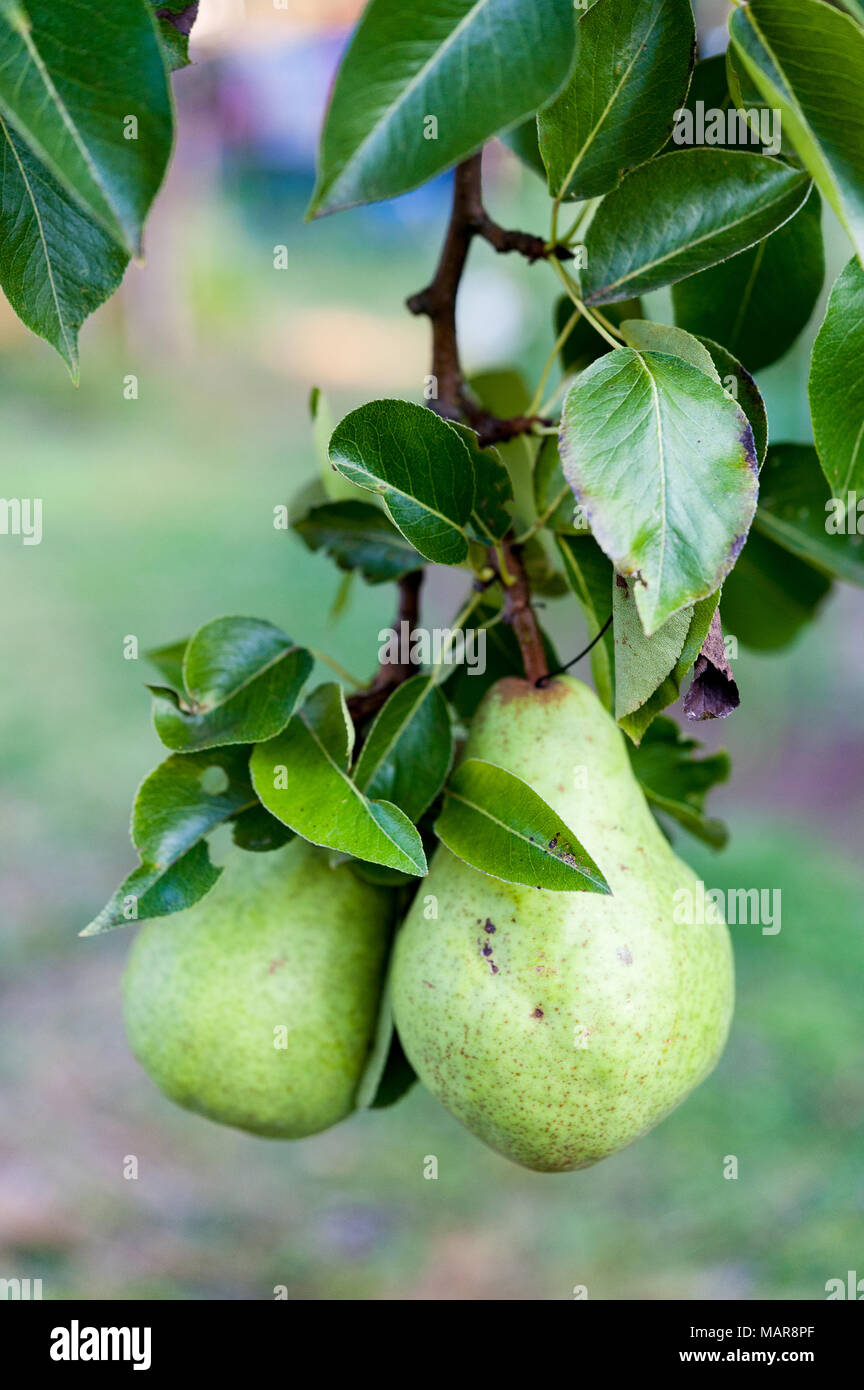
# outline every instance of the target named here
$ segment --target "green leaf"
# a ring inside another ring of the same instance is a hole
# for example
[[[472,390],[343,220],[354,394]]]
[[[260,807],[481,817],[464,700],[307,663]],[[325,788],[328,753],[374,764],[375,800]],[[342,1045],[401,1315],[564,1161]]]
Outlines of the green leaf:
[[[546,182],[546,172],[539,146],[537,116],[533,115],[509,130],[501,133],[500,137],[503,143],[518,157],[521,162],[540,176]]]
[[[169,71],[175,71],[189,65],[188,47],[190,33],[198,13],[198,0],[189,3],[189,0],[149,0],[157,14],[157,20],[163,54]]]
[[[372,584],[395,580],[423,565],[422,557],[376,505],[359,499],[352,499],[313,506],[291,524],[311,551],[325,551],[345,571],[359,570],[365,580]]]
[[[0,284],[13,309],[29,329],[50,343],[64,359],[75,381],[78,377],[78,332],[85,319],[115,292],[122,279],[129,258],[96,223],[83,214],[67,192],[0,118],[0,144],[3,153],[0,168]]]
[[[751,531],[746,545],[723,589],[723,617],[726,630],[746,646],[758,651],[776,651],[790,644],[816,615],[832,587],[830,578],[777,544],[755,526]]]
[[[757,371],[783,357],[806,325],[822,290],[825,269],[821,222],[821,201],[815,188],[802,209],[784,226],[756,246],[712,268],[675,284],[672,291],[676,322],[691,333],[708,336],[745,361],[750,371]]]
[[[531,392],[519,371],[505,369],[472,375],[469,381],[470,390],[484,410],[499,418],[506,418],[525,415],[531,403]],[[499,446],[498,452],[509,474],[514,499],[513,513],[517,530],[525,529],[533,523],[532,472],[538,442],[525,434]]]
[[[608,343],[584,316],[580,316],[561,349],[560,358],[565,372],[574,373],[581,371],[608,351]],[[605,314],[606,318],[617,328],[623,320],[642,318],[641,302],[638,298],[625,300],[608,305]],[[569,296],[563,296],[556,302],[555,317],[556,337],[560,335],[573,315],[574,309],[573,303]]]
[[[564,475],[556,438],[550,434],[544,438],[537,460],[534,473],[535,506],[538,520],[549,530],[556,533],[577,534],[588,528],[578,523],[580,519],[576,513],[576,505],[572,490]]]
[[[835,495],[840,495],[851,489],[864,491],[864,271],[853,257],[836,281],[829,299],[826,315],[813,347],[809,383],[810,408],[816,446],[823,471]]]
[[[144,656],[176,690],[183,690],[183,661],[189,642],[188,638],[175,643],[145,651]]]
[[[630,173],[604,200],[591,223],[585,239],[587,266],[580,274],[585,303],[600,304],[639,295],[673,283],[739,253],[776,230],[799,210],[811,187],[806,175],[762,154],[694,148],[666,154]]]
[[[271,738],[285,726],[293,711],[302,687],[314,665],[313,657],[270,623],[242,617],[214,619],[197,630],[186,648],[183,664],[184,685],[182,693],[151,686],[154,696],[154,722],[161,741],[175,751],[187,752],[229,744],[256,742]]]
[[[613,626],[615,663],[616,719],[620,721],[644,705],[674,669],[683,649],[691,625],[692,609],[686,608],[675,614],[650,637],[646,637],[636,609],[632,585],[617,575],[612,586],[611,600],[614,618]]]
[[[815,450],[809,445],[779,444],[770,449],[760,480],[760,500],[754,524],[757,529],[788,551],[835,578],[864,586],[864,535],[858,534],[857,508],[849,509],[843,498],[833,505]]]
[[[561,95],[538,118],[540,150],[547,170],[551,195],[586,200],[614,189],[625,171],[648,160],[663,146],[673,125],[673,113],[686,96],[695,50],[695,29],[690,0],[598,0],[581,17],[576,27],[576,55],[573,76]]]
[[[165,67],[150,7],[144,0],[114,0],[110,7],[98,0],[79,0],[74,4],[56,4],[54,0],[26,0],[26,15],[17,6],[0,13],[0,114],[79,204],[126,252],[139,254],[143,221],[163,177],[172,143],[173,117]]]
[[[853,20],[817,0],[753,0],[732,14],[730,30],[736,60],[752,80],[769,106],[780,110],[785,133],[847,231],[860,258],[864,253],[864,33]]]
[[[431,676],[420,675],[397,687],[376,718],[363,746],[353,774],[356,785],[368,796],[389,801],[400,808],[413,823],[417,821],[439,793],[450,769],[453,755],[453,738],[450,716],[445,698]]]
[[[427,867],[420,836],[405,814],[390,802],[368,800],[347,775],[350,722],[338,686],[319,687],[278,736],[255,747],[250,764],[253,785],[263,805],[297,834],[317,845],[417,876],[425,875]]]
[[[721,130],[720,122],[713,118],[713,112],[720,111],[725,116],[727,111],[734,106],[729,91],[725,53],[698,60],[695,66],[686,99],[676,111],[675,129],[662,153],[672,152],[684,145],[699,147],[709,147],[740,150],[740,142],[737,138],[732,141],[727,141],[728,129],[725,119]],[[737,136],[737,129],[731,132]]]
[[[476,869],[507,882],[518,883],[554,891],[611,892],[600,870],[552,808],[521,778],[490,762],[471,758],[459,765],[445,788],[445,802],[435,825],[436,833],[449,850]]]
[[[864,2],[861,0],[839,0],[844,8],[861,23],[864,24]]]
[[[317,182],[309,212],[316,215],[395,196],[416,187],[474,153],[489,137],[529,117],[554,96],[569,76],[573,58],[574,18],[572,0],[534,0],[528,7],[520,0],[430,0],[419,8],[408,0],[370,0],[338,73],[322,135]]]
[[[491,446],[481,447],[476,432],[466,425],[450,422],[450,427],[457,431],[470,455],[475,481],[475,499],[469,528],[473,537],[484,544],[502,539],[512,525],[513,490],[509,474],[497,449]]]
[[[559,535],[556,540],[568,582],[581,606],[586,618],[589,640],[594,641],[607,623],[611,614],[613,567],[591,535],[586,533],[578,537]],[[615,708],[615,658],[613,628],[609,626],[602,639],[591,648],[590,659],[593,678],[598,697],[611,714]]]
[[[459,433],[426,408],[400,400],[380,400],[363,406],[347,415],[335,429],[330,442],[330,458],[341,474],[360,486],[381,494],[395,525],[424,558],[435,563],[457,565],[464,561],[468,552],[467,524],[475,501],[475,482],[470,454]]]
[[[711,355],[724,388],[738,403],[747,417],[753,432],[757,461],[760,467],[764,461],[768,443],[768,421],[764,401],[752,376],[728,350],[707,337],[700,337],[699,340]]]
[[[400,1099],[417,1080],[416,1074],[405,1056],[394,1026],[393,1013],[389,987],[384,988],[373,1046],[358,1087],[355,1103],[356,1110],[386,1108]]]
[[[621,335],[628,345],[640,351],[650,351],[673,356],[690,363],[719,384],[720,377],[710,352],[699,340],[680,328],[642,319],[624,320],[620,326]]]
[[[682,683],[694,667],[705,642],[722,592],[718,590],[685,611],[689,618],[689,624],[683,648],[674,667],[649,698],[638,708],[617,721],[634,745],[639,745],[646,732],[660,713],[679,698]]]
[[[204,837],[217,826],[257,804],[248,771],[249,747],[170,756],[144,780],[135,799],[132,821],[132,838],[143,862],[121,885],[101,913],[80,934],[94,936],[136,920],[171,914],[193,904],[206,894],[222,872],[211,864]]]
[[[238,847],[251,852],[267,852],[275,850],[294,838],[293,832],[274,817],[256,800],[255,804],[240,812],[233,822],[233,841]]]
[[[569,391],[562,416],[561,453],[565,474],[588,518],[594,536],[619,573],[636,579],[636,603],[645,633],[650,636],[678,610],[715,591],[734,562],[756,509],[757,483],[753,432],[743,412],[719,385],[689,363],[665,355],[624,348],[613,351],[586,370]]]
[[[638,748],[632,747],[628,749],[633,769],[650,804],[673,818],[693,834],[715,848],[722,848],[728,840],[728,831],[721,821],[708,819],[704,810],[705,797],[713,786],[728,780],[731,762],[726,752],[720,751],[700,759],[696,756],[702,745],[696,740],[686,737],[672,719],[662,717],[657,719]]]
[[[751,425],[758,464],[763,462],[768,440],[768,421],[762,397],[752,377],[728,351],[708,338],[696,337],[681,329],[644,320],[631,323],[625,320],[620,324],[622,335],[628,344],[640,350],[652,350],[667,353],[690,362],[722,385],[729,395],[741,406]]]

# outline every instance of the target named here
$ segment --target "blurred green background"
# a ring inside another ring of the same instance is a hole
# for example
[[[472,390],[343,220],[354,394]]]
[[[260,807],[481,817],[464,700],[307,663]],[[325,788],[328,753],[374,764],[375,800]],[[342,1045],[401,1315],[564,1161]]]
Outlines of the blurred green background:
[[[120,295],[83,331],[81,388],[73,389],[60,362],[4,309],[0,321],[3,495],[44,499],[43,544],[0,540],[2,703],[0,1114],[0,1277],[43,1278],[44,1298],[268,1298],[283,1284],[291,1298],[568,1299],[580,1284],[596,1299],[823,1298],[826,1280],[864,1267],[861,830],[864,819],[864,628],[860,595],[841,586],[791,650],[770,658],[740,650],[741,711],[699,735],[733,754],[733,781],[712,799],[733,830],[729,849],[716,856],[682,835],[678,847],[709,886],[781,889],[782,932],[733,927],[740,995],[731,1042],[714,1076],[651,1136],[592,1171],[553,1177],[525,1173],[482,1147],[418,1087],[393,1110],[358,1116],[320,1137],[289,1146],[233,1133],[172,1107],[132,1060],[123,1037],[118,986],[129,937],[76,938],[134,862],[126,828],[134,789],[161,754],[150,724],[145,662],[124,660],[124,638],[135,635],[142,649],[185,636],[204,620],[227,612],[267,617],[365,677],[376,666],[377,630],[392,620],[392,591],[356,585],[345,613],[330,617],[340,577],[273,524],[273,510],[315,472],[306,401],[312,384],[324,387],[338,413],[376,394],[419,397],[427,360],[427,326],[405,314],[401,302],[428,279],[446,214],[447,181],[393,205],[303,225],[314,138],[332,69],[356,4],[230,7],[200,32],[197,66],[176,78],[181,131],[175,165],[149,226],[146,267],[132,267]],[[466,363],[474,370],[517,362],[534,378],[548,349],[555,279],[477,246],[461,300]],[[801,345],[761,377],[776,439],[807,440],[806,358],[822,306]],[[489,203],[503,221],[542,231],[547,218],[543,186],[499,146],[488,157]],[[584,642],[584,627],[572,604],[553,603],[545,615],[566,659]],[[461,577],[442,571],[430,583],[426,621],[446,623],[460,599]],[[828,223],[829,285],[848,254],[835,225]],[[701,6],[702,40],[710,47],[725,4]],[[439,1179],[423,1180],[424,1157],[438,1156]],[[738,1180],[723,1179],[725,1156],[738,1156]],[[138,400],[123,399],[127,375],[138,376]],[[288,270],[272,267],[277,245],[288,247]],[[127,1154],[138,1158],[138,1180],[123,1178]]]

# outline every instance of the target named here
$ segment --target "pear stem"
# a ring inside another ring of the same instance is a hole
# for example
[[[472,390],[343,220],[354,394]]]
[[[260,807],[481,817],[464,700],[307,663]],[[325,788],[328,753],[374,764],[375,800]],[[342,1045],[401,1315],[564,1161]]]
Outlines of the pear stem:
[[[532,604],[529,584],[522,558],[522,548],[506,540],[502,544],[509,583],[505,581],[499,567],[498,572],[505,590],[505,599],[502,617],[504,622],[510,624],[518,641],[527,680],[534,685],[541,683],[548,675],[548,666],[543,639]],[[490,555],[490,562],[497,566],[497,555],[493,561]]]

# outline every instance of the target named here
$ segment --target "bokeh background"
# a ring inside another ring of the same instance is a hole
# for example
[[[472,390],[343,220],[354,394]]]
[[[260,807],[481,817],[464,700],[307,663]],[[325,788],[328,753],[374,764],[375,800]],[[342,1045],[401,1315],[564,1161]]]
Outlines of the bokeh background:
[[[391,620],[392,591],[356,585],[341,616],[331,614],[340,582],[330,564],[272,525],[273,510],[316,470],[306,402],[312,385],[324,388],[339,413],[377,394],[418,398],[428,356],[427,325],[406,314],[401,302],[428,279],[446,215],[448,179],[394,203],[303,224],[326,91],[358,7],[355,0],[203,1],[191,68],[175,77],[180,132],[175,164],[148,225],[146,266],[131,268],[120,294],[84,328],[79,389],[50,350],[0,310],[0,403],[3,495],[44,498],[44,542],[0,541],[0,747],[3,761],[0,1058],[0,1277],[42,1278],[44,1298],[263,1299],[285,1284],[292,1299],[568,1299],[584,1283],[592,1299],[822,1298],[826,1280],[864,1267],[862,826],[864,815],[862,595],[839,585],[817,622],[780,656],[739,653],[740,712],[703,737],[733,754],[733,778],[712,803],[733,828],[729,848],[715,856],[682,834],[678,847],[709,886],[781,889],[781,934],[734,928],[740,998],[731,1043],[717,1071],[686,1105],[638,1145],[588,1172],[552,1177],[523,1172],[479,1145],[418,1087],[393,1110],[362,1115],[315,1139],[289,1146],[233,1133],[172,1107],[134,1062],[123,1039],[119,986],[129,936],[76,937],[134,862],[126,827],[134,788],[162,755],[150,723],[145,662],[123,660],[124,637],[135,634],[142,649],[180,638],[211,617],[232,612],[267,617],[365,677],[375,668],[377,629]],[[473,370],[519,363],[534,377],[548,349],[554,277],[476,245],[460,303],[465,360]],[[803,342],[760,378],[777,439],[807,441],[806,361],[821,306]],[[487,157],[488,201],[502,221],[544,231],[547,200],[539,180],[496,145]],[[585,637],[573,604],[550,603],[545,618],[568,655]],[[428,621],[446,623],[460,595],[453,574],[439,574],[430,586]],[[715,51],[726,4],[698,5],[703,51]],[[849,253],[828,221],[829,285]],[[426,1154],[439,1157],[438,1181],[422,1178]],[[123,1179],[124,1156],[138,1156],[139,1180]],[[138,375],[139,399],[124,400],[123,378]],[[724,1156],[738,1156],[739,1179],[723,1179]],[[288,247],[288,269],[273,269],[274,246]]]

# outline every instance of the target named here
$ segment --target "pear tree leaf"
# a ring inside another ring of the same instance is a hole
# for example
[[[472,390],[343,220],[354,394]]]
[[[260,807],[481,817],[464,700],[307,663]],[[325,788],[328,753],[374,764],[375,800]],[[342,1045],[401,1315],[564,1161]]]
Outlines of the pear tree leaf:
[[[722,592],[718,590],[685,611],[689,617],[689,624],[683,648],[674,667],[647,700],[637,709],[617,721],[634,745],[639,745],[645,734],[662,711],[678,700],[683,682],[698,661],[712,624]]]
[[[398,686],[377,716],[366,738],[353,773],[354,782],[367,796],[392,802],[416,823],[441,790],[449,772],[453,756],[453,738],[450,714],[444,697],[432,676],[419,675]]]
[[[189,638],[158,648],[150,649],[144,652],[145,658],[153,665],[175,690],[183,688],[183,661],[189,642]]]
[[[534,472],[535,505],[538,521],[549,530],[555,533],[576,534],[587,531],[587,525],[581,524],[572,490],[564,475],[556,438],[551,435],[544,437],[537,459]]]
[[[736,63],[745,71],[769,106],[780,110],[784,130],[818,186],[844,226],[860,258],[864,258],[864,32],[854,20],[818,0],[753,0],[731,15],[730,32]]]
[[[614,572],[612,565],[589,532],[577,536],[557,535],[556,541],[569,585],[580,604],[587,622],[589,640],[595,643],[591,648],[590,661],[593,678],[598,697],[611,714],[615,707],[615,660],[613,627],[609,623]],[[601,640],[595,642],[603,628],[607,628]]]
[[[445,801],[435,824],[435,832],[448,849],[471,866],[495,878],[554,891],[587,891],[608,894],[612,892],[599,869],[555,811],[522,778],[488,761],[469,758],[454,771],[445,789]]]
[[[144,0],[115,0],[110,7],[97,0],[58,5],[52,0],[27,0],[26,7],[10,6],[0,11],[0,115],[80,206],[127,253],[140,254],[142,224],[164,174],[172,143],[173,116],[165,66],[152,14]]]
[[[121,282],[129,259],[106,232],[81,210],[67,191],[28,149],[6,120],[0,118],[0,284],[13,309],[30,330],[47,341],[65,361],[74,380],[78,381],[78,333],[85,319],[112,295]]]
[[[724,389],[736,400],[746,416],[751,426],[758,465],[763,465],[768,445],[768,418],[763,398],[752,376],[726,348],[706,337],[700,337],[699,341],[710,353]]]
[[[755,525],[735,566],[723,587],[723,613],[726,630],[743,645],[758,651],[777,651],[791,644],[807,624],[814,619],[832,588],[832,581],[827,575],[782,547]]]
[[[732,133],[735,138],[730,141],[726,113],[735,107],[729,89],[725,54],[719,54],[696,61],[685,102],[680,104],[676,112],[675,126],[663,153],[672,152],[683,145],[738,150],[741,146],[737,118]],[[723,121],[714,116],[715,111],[722,113]]]
[[[536,114],[508,130],[500,133],[500,139],[519,159],[522,163],[539,175],[546,182],[546,171],[540,151],[538,133],[538,122]]]
[[[183,658],[184,685],[181,692],[150,686],[154,696],[154,723],[161,741],[174,751],[187,752],[229,744],[250,743],[272,738],[289,721],[302,687],[315,665],[312,656],[269,622],[240,617],[215,619],[198,629],[189,642]]]
[[[295,837],[294,833],[269,813],[256,799],[255,804],[239,812],[233,821],[232,840],[238,847],[251,852],[269,852],[279,848]]]
[[[393,1012],[389,984],[383,990],[375,1036],[371,1052],[359,1084],[355,1102],[356,1110],[386,1108],[400,1099],[418,1079],[405,1055],[394,1026]]]
[[[294,832],[314,844],[416,876],[424,876],[428,869],[420,836],[408,817],[396,806],[384,800],[369,800],[349,777],[346,769],[352,738],[340,714],[330,686],[315,691],[278,736],[255,747],[250,764],[253,785],[263,805]]]
[[[155,10],[163,54],[169,71],[173,72],[189,65],[189,37],[198,12],[198,0],[153,0],[149,0]]]
[[[720,377],[710,352],[698,339],[680,328],[643,319],[625,320],[620,324],[620,332],[626,344],[640,351],[652,351],[678,357],[696,367],[719,384]]]
[[[472,537],[483,544],[502,539],[512,525],[511,509],[513,501],[513,490],[509,474],[497,449],[491,446],[481,447],[476,432],[464,424],[449,422],[451,428],[457,431],[470,455],[475,479],[475,499],[468,530]]]
[[[468,556],[467,526],[475,501],[475,483],[471,455],[458,432],[428,409],[402,400],[379,400],[361,407],[343,418],[330,439],[330,459],[341,474],[359,486],[380,494],[395,525],[424,558],[434,563],[458,565]]]
[[[757,466],[752,430],[742,410],[717,383],[691,364],[667,355],[624,348],[614,350],[585,370],[568,393],[562,417],[560,450],[565,474],[590,523],[592,533],[619,573],[635,580],[636,605],[647,637],[654,634],[675,612],[715,591],[734,563],[757,507]]]
[[[754,153],[697,148],[678,150],[658,158],[626,175],[617,188],[605,197],[589,227],[585,240],[587,267],[581,271],[582,297],[589,306],[636,296],[666,286],[705,269],[757,243],[788,221],[804,203],[811,186],[807,176],[772,158]]]
[[[638,747],[628,747],[632,767],[650,805],[670,816],[697,837],[714,848],[721,849],[728,842],[728,830],[721,821],[707,818],[704,808],[705,799],[712,786],[729,780],[730,759],[723,750],[699,759],[698,753],[702,746],[697,740],[686,737],[672,719],[659,717]]]
[[[745,361],[750,371],[758,371],[784,356],[808,322],[822,290],[825,268],[821,221],[821,200],[815,188],[800,211],[777,231],[751,248],[716,266],[677,283],[672,291],[676,322],[691,333],[709,337]]]
[[[839,497],[850,490],[864,492],[864,270],[854,257],[847,265],[832,288],[825,318],[813,347],[809,383],[810,408],[816,447],[824,473],[835,495]]]
[[[367,582],[374,584],[395,580],[422,566],[424,560],[378,506],[358,498],[312,505],[291,524],[311,551],[325,551],[343,571],[358,571]]]
[[[612,587],[611,600],[614,618],[613,625],[615,662],[616,719],[619,721],[645,704],[674,669],[683,649],[691,623],[692,609],[686,608],[674,614],[649,638],[645,635],[636,607],[632,584],[617,574]]]
[[[98,916],[82,931],[81,936],[92,936],[147,918],[171,914],[195,903],[209,891],[222,872],[210,862],[205,837],[220,824],[258,805],[248,772],[249,747],[233,747],[192,754],[174,754],[157,767],[141,784],[133,806],[132,840],[141,857],[141,864],[121,885]]]
[[[864,587],[864,534],[860,534],[856,505],[850,508],[845,498],[832,500],[815,450],[810,445],[780,444],[771,447],[760,480],[760,498],[754,525],[763,534],[791,553],[832,577]]]
[[[752,377],[726,349],[709,339],[695,336],[676,327],[640,320],[632,323],[625,320],[620,325],[622,336],[629,345],[639,350],[652,350],[669,354],[690,362],[722,385],[729,395],[738,402],[751,424],[758,463],[763,463],[768,439],[768,425],[764,402]]]
[[[501,418],[524,416],[529,409],[532,393],[518,370],[503,369],[473,375],[468,383],[480,406],[492,415]],[[537,440],[524,433],[512,440],[501,444],[497,450],[509,474],[513,496],[513,514],[517,530],[525,529],[534,522],[532,483],[532,471],[538,447]]]
[[[650,159],[664,144],[672,128],[674,112],[686,96],[694,57],[696,36],[690,0],[598,0],[582,14],[576,27],[576,55],[573,76],[558,98],[538,116],[539,141],[552,195],[584,200],[605,194],[616,186],[625,171]]]
[[[554,96],[568,78],[573,59],[575,28],[572,0],[535,0],[527,6],[520,0],[429,0],[420,8],[406,0],[370,0],[338,73],[322,133],[317,180],[309,215],[319,215],[355,205],[394,197],[420,185],[477,151],[491,136],[528,118]]]
[[[838,0],[844,8],[864,26],[864,0]]]

